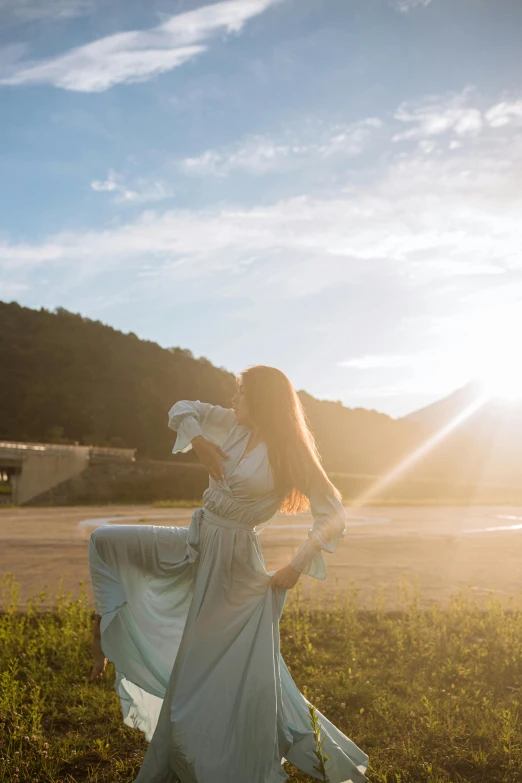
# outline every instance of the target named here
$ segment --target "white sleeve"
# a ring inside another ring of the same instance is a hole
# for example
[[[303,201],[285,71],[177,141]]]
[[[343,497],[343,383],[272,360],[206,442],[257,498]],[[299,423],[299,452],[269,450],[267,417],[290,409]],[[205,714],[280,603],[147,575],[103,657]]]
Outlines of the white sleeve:
[[[175,403],[168,413],[168,426],[178,434],[171,453],[188,452],[192,447],[191,440],[198,435],[202,435],[220,446],[226,439],[236,421],[234,409],[202,402],[182,400]]]
[[[342,503],[334,494],[316,486],[310,492],[309,497],[312,515],[314,520],[313,525],[308,532],[308,538],[295,555],[290,564],[297,570],[308,575],[322,580],[326,579],[327,572],[322,550],[331,553],[335,551],[341,538],[345,533],[346,523],[346,513]]]

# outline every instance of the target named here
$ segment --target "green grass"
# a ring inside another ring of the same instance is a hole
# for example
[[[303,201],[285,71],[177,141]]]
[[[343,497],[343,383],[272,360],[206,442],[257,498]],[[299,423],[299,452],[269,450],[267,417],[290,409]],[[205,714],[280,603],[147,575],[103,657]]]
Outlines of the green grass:
[[[301,582],[289,593],[281,621],[282,652],[296,682],[307,698],[370,756],[369,780],[373,783],[511,783],[522,781],[522,607],[512,598],[505,604],[494,597],[481,609],[468,589],[454,595],[448,608],[421,609],[417,586],[404,581],[400,587],[401,611],[389,611],[381,585],[375,589],[373,610],[359,610],[355,584],[327,599],[325,585],[317,586],[313,607],[303,598]],[[103,679],[90,684],[92,611],[82,583],[78,600],[58,589],[53,612],[41,612],[44,593],[37,594],[20,612],[15,578],[8,573],[3,580],[3,612],[0,616],[0,781],[123,783],[135,779],[147,745],[142,733],[122,724],[119,702],[113,689],[114,671],[111,663]],[[291,783],[312,780],[286,764]]]

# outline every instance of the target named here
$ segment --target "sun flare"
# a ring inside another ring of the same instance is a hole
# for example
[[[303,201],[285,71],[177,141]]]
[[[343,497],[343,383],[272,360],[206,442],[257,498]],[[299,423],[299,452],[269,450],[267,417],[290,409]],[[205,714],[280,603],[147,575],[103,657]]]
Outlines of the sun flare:
[[[481,373],[479,377],[485,393],[490,397],[499,398],[512,401],[522,399],[522,368],[515,357],[511,357],[511,367],[499,362],[489,366],[486,372]]]
[[[468,374],[478,380],[484,392],[488,397],[511,401],[522,400],[522,365],[519,345],[522,332],[522,308],[512,305],[475,314],[466,324],[469,337],[460,351],[460,362],[473,371]]]

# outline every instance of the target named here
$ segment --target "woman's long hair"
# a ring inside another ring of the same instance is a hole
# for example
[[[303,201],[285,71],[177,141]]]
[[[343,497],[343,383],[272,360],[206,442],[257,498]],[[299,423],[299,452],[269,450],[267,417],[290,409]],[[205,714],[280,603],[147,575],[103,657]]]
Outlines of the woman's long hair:
[[[268,457],[272,470],[276,492],[282,499],[279,511],[292,513],[309,510],[308,494],[313,485],[319,484],[326,493],[332,494],[341,500],[341,494],[328,478],[321,464],[321,459],[303,406],[291,382],[283,372],[273,367],[262,365],[255,365],[247,368],[236,376],[237,382],[243,384],[245,397],[251,420],[258,427],[267,445]]]

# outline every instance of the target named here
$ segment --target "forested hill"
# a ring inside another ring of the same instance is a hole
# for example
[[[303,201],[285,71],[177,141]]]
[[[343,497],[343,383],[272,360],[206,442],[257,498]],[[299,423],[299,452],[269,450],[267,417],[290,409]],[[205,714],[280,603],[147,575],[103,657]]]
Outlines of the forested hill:
[[[177,348],[164,349],[152,342],[138,339],[133,333],[124,334],[108,326],[62,309],[53,312],[24,308],[15,303],[0,303],[0,364],[2,371],[0,390],[0,439],[88,444],[137,448],[139,458],[188,461],[197,459],[193,453],[170,455],[175,434],[167,428],[167,411],[178,399],[197,399],[229,407],[235,390],[235,374],[214,366],[207,358],[195,358],[189,349]],[[414,416],[396,420],[375,411],[347,408],[339,402],[321,401],[299,390],[327,472],[379,475],[385,473],[411,454],[434,433],[430,421],[416,420]],[[504,482],[521,475],[522,452],[509,441],[497,437],[498,423],[487,428],[487,437],[476,437],[482,414],[477,414],[474,427],[457,430],[421,460],[416,461],[403,478],[423,478],[471,482],[488,480]]]
[[[177,399],[197,399],[229,407],[235,390],[235,375],[215,366],[205,358],[195,358],[190,350],[179,348],[165,349],[150,341],[140,340],[133,333],[124,334],[108,326],[62,309],[53,312],[29,309],[14,303],[0,303],[0,360],[3,380],[0,386],[0,439],[124,446],[137,448],[139,457],[170,459],[174,435],[167,427],[167,411]],[[378,474],[419,441],[421,430],[420,424],[394,420],[383,414],[362,409],[349,409],[336,402],[318,401],[304,391],[298,393],[305,406],[327,470]],[[192,459],[194,455],[186,454],[174,458]]]
[[[205,358],[196,359],[189,350],[178,348],[164,349],[153,342],[138,339],[133,333],[124,334],[106,325],[60,309],[53,313],[42,309],[38,311],[22,307],[15,303],[0,303],[0,363],[3,379],[0,389],[0,439],[107,445],[138,448],[139,455],[161,459],[169,458],[173,433],[166,427],[168,410],[177,399],[202,399],[228,407],[235,388],[234,374],[215,367]]]

